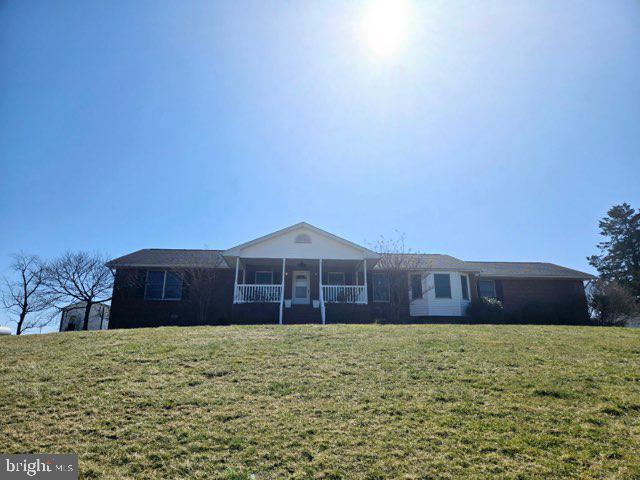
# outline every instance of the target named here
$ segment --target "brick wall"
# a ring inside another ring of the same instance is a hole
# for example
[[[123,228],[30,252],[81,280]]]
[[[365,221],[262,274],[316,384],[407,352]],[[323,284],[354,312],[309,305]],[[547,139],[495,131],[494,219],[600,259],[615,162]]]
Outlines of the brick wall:
[[[212,305],[208,312],[207,317],[203,320],[199,319],[198,310],[186,287],[183,292],[183,298],[177,301],[145,300],[144,295],[144,279],[146,275],[146,270],[130,269],[120,269],[116,271],[109,329],[181,325],[195,325],[202,324],[213,325],[230,323],[232,318],[232,300],[233,296],[234,272],[229,270],[218,270],[212,271],[214,288]]]
[[[550,302],[548,303],[562,302],[576,297],[586,303],[586,299],[582,282],[578,280],[533,279],[502,279],[503,297],[503,303],[505,311],[509,312],[521,309],[524,306],[531,301]]]
[[[496,280],[496,289],[504,307],[506,323],[572,324],[588,324],[588,313],[586,297],[582,280],[554,279],[525,279],[504,278]],[[472,298],[477,297],[477,276],[473,281]]]
[[[213,304],[204,320],[200,320],[195,306],[186,289],[182,300],[176,301],[144,300],[144,282],[145,270],[129,269],[119,269],[116,273],[109,328],[152,327],[174,325],[217,325],[235,323],[277,323],[279,305],[275,304],[259,305],[233,305],[234,270],[216,270],[214,280],[214,295]],[[586,318],[587,307],[583,283],[578,280],[530,279],[515,279],[505,278],[500,280],[502,284],[503,303],[510,320],[518,321],[516,316],[521,309],[532,302],[552,303],[575,302]],[[369,306],[327,304],[327,319],[328,323],[347,322],[365,323],[391,317],[390,304],[373,302],[373,291],[371,278],[369,278]],[[409,317],[408,301],[403,296],[400,310],[401,322],[443,321],[441,318],[423,318]],[[311,299],[317,298],[318,285],[317,268],[308,268],[311,272]],[[477,298],[477,276],[470,275],[471,299]],[[286,299],[291,297],[291,274],[288,267],[289,276],[285,277]],[[448,321],[460,321],[465,317],[456,317]],[[546,323],[544,318],[540,318],[538,323]]]

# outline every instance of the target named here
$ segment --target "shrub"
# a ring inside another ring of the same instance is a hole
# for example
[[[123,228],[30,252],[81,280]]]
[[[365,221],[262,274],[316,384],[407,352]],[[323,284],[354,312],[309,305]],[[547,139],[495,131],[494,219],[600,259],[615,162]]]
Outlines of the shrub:
[[[597,280],[594,284],[589,294],[589,306],[591,313],[593,324],[601,326],[625,326],[628,319],[637,314],[639,310],[636,300],[630,292],[623,286],[615,282],[609,282],[602,280]]]
[[[504,317],[504,313],[502,304],[499,300],[490,298],[476,298],[468,305],[466,313],[470,318],[473,323],[499,323],[503,321]]]

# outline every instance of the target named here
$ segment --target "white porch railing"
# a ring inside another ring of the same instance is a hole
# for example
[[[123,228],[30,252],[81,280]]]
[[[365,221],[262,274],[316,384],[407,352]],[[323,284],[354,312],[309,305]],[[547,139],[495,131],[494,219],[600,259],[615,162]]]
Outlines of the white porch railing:
[[[363,304],[367,303],[367,287],[363,285],[354,286],[344,285],[322,285],[324,302],[331,303],[350,303]]]
[[[282,287],[280,284],[237,284],[234,299],[234,303],[280,303]]]

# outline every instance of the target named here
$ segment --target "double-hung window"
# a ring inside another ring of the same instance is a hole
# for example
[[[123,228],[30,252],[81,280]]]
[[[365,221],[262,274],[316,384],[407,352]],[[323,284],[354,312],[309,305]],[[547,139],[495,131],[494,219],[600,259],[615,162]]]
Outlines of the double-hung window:
[[[158,270],[147,271],[145,290],[145,299],[150,300],[180,300],[182,297],[182,278],[174,272]]]
[[[327,285],[345,285],[345,273],[343,272],[328,272],[327,277]]]
[[[450,274],[434,274],[435,298],[451,298],[451,293]]]
[[[412,300],[421,299],[423,298],[422,275],[420,274],[411,274],[411,296]]]
[[[372,274],[373,288],[373,302],[390,302],[390,292],[389,281],[388,277],[384,274],[378,274]]]
[[[480,297],[491,298],[497,298],[496,291],[495,281],[488,279],[480,279],[478,283],[478,289]]]
[[[256,271],[255,274],[255,284],[260,285],[271,285],[273,282],[273,272],[271,271]]]
[[[465,300],[469,300],[469,293],[468,276],[466,275],[462,275],[460,276],[461,280],[461,284],[462,298]]]

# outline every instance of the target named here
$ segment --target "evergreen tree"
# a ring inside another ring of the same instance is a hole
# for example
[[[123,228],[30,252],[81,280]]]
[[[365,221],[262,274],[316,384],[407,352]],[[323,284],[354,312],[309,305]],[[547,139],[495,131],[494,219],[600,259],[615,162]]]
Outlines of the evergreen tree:
[[[589,263],[598,270],[601,278],[607,281],[615,281],[630,291],[636,300],[640,300],[640,210],[636,211],[627,203],[614,206],[607,212],[607,216],[599,222],[601,234],[606,240],[597,244],[601,254],[588,257]]]

